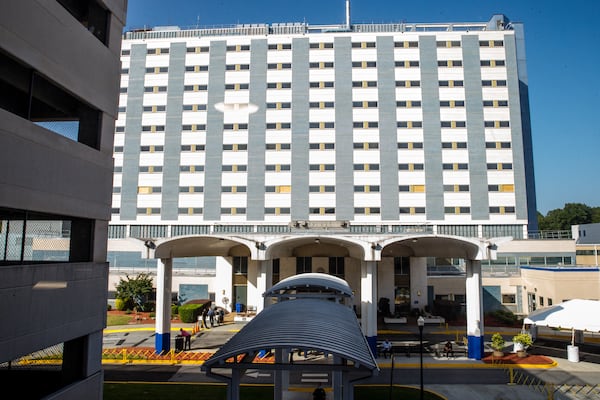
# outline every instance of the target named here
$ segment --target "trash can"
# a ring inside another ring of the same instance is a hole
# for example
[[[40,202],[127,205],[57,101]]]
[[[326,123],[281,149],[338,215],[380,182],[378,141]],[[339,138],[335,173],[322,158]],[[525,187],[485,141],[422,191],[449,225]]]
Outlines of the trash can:
[[[577,346],[569,345],[567,347],[568,357],[568,361],[573,362],[579,362],[579,350]]]
[[[178,352],[182,352],[184,349],[184,338],[181,336],[176,336],[175,341],[175,351]]]
[[[243,307],[242,303],[236,303],[235,309],[237,313],[241,313],[242,311],[242,307]]]

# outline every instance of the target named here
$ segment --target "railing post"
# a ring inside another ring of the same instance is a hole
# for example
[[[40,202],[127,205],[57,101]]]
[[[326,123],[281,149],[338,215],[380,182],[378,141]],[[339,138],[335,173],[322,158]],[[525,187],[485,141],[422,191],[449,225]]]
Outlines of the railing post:
[[[548,398],[547,396],[548,400],[553,400],[554,398],[554,384],[552,383],[548,383],[547,385],[546,383],[546,387]]]

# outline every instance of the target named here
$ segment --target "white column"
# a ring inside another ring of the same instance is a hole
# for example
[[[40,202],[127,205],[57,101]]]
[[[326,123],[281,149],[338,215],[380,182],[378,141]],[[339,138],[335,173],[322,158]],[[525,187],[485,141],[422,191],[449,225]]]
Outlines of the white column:
[[[253,304],[256,304],[256,312],[259,313],[264,309],[265,305],[265,301],[263,295],[266,291],[268,289],[268,285],[267,281],[270,274],[268,274],[270,260],[262,260],[258,262],[258,272],[256,280],[257,292],[257,296],[255,300],[253,298]]]
[[[376,304],[378,305],[380,299],[385,298],[389,299],[390,313],[394,313],[395,286],[394,281],[394,268],[393,257],[387,257],[379,261],[377,277],[378,284],[377,287],[377,293]]]
[[[377,340],[377,306],[376,302],[377,290],[376,286],[377,284],[377,261],[361,261],[361,317],[362,331],[365,336],[374,355],[377,354],[376,348]]]
[[[427,279],[427,261],[426,257],[410,257],[410,281],[411,309],[416,308],[423,310],[428,304]]]
[[[155,350],[157,354],[168,352],[170,349],[171,307],[171,296],[172,274],[172,258],[157,260],[156,306],[155,343]]]
[[[468,353],[468,358],[480,360],[484,354],[484,345],[483,306],[481,266],[481,261],[475,260],[467,260],[466,265],[466,289],[467,323]]]

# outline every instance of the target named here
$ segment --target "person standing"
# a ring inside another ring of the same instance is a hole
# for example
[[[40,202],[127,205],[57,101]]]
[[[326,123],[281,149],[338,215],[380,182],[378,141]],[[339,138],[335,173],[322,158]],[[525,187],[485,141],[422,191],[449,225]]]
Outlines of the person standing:
[[[187,347],[188,350],[191,350],[191,335],[188,331],[183,329],[184,328],[180,328],[180,334],[184,339],[184,351]]]
[[[206,308],[204,308],[202,312],[202,322],[203,328],[209,328],[207,323],[208,309]]]
[[[211,307],[208,311],[208,315],[211,328],[215,327],[214,326],[214,315],[215,313],[213,308]]]

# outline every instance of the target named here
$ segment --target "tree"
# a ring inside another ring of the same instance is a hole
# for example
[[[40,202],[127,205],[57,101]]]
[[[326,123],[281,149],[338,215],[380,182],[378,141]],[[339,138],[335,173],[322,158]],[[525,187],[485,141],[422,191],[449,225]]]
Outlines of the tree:
[[[592,210],[592,223],[600,223],[600,207],[593,207]]]
[[[150,294],[153,292],[153,282],[150,274],[142,273],[133,278],[126,274],[126,279],[120,278],[119,282],[116,286],[116,298],[121,299],[127,304],[133,305],[137,311],[143,311],[148,302]]]
[[[540,214],[538,214],[539,230],[570,230],[572,225],[575,225],[592,223],[593,219],[593,209],[584,204],[578,203],[566,203],[563,209],[557,209],[549,211],[545,217],[539,218]]]

